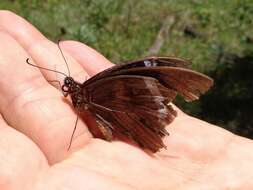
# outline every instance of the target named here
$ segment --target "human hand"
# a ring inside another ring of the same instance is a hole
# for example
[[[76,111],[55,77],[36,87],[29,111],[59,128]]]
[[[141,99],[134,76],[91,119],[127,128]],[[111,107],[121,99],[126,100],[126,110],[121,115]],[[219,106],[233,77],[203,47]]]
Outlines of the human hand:
[[[35,190],[46,189],[87,189],[134,190],[132,189],[165,190],[172,189],[177,190],[206,189],[253,189],[253,141],[235,135],[221,128],[189,116],[178,110],[178,117],[166,128],[171,135],[163,139],[167,147],[153,156],[147,154],[137,147],[118,141],[108,142],[92,137],[85,123],[79,120],[76,133],[70,151],[67,150],[69,141],[74,125],[76,115],[71,107],[62,99],[62,94],[46,81],[56,78],[55,73],[41,70],[30,66],[25,63],[26,58],[31,57],[37,65],[62,71],[67,73],[65,64],[59,52],[57,45],[48,40],[31,25],[23,19],[8,11],[0,11],[0,110],[2,117],[0,121],[0,189],[9,190],[31,189]],[[72,77],[83,82],[87,75],[93,75],[113,65],[108,60],[94,50],[78,42],[67,41],[60,43],[68,62]]]

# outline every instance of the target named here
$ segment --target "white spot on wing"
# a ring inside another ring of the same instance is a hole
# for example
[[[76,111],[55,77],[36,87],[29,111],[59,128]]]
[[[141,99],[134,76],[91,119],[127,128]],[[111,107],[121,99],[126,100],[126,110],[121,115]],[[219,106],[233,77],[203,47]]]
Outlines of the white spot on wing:
[[[144,63],[146,67],[150,67],[155,66],[158,64],[156,62],[152,62],[149,60],[144,60]]]

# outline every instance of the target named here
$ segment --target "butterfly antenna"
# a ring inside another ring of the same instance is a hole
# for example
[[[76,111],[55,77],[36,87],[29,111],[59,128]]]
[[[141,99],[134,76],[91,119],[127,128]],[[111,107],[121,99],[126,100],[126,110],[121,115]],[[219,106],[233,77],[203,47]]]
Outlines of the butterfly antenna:
[[[69,66],[68,65],[65,57],[60,46],[60,41],[59,39],[57,44],[61,54],[63,58],[65,63],[68,70],[68,74],[70,77],[70,73]]]
[[[29,58],[27,58],[26,61],[26,63],[34,67],[49,71],[61,74],[67,77],[68,77],[65,73],[55,70],[50,69],[35,65],[29,62]]]

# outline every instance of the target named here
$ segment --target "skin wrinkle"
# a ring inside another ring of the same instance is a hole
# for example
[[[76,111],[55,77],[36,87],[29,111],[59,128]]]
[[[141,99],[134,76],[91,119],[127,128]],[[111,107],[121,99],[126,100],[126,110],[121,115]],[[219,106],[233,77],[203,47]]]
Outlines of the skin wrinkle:
[[[190,187],[194,184],[197,184],[202,182],[202,177],[206,176],[208,166],[209,168],[211,164],[209,163],[201,163],[201,164],[197,162],[195,165],[200,167],[194,167],[193,172],[190,173],[192,174],[188,176],[190,177],[185,177],[183,178],[183,182],[180,182],[176,184],[173,184],[175,185],[169,188],[173,189],[180,189],[180,187]],[[184,174],[185,176],[185,171],[182,170],[182,171],[178,173],[181,173],[183,177]],[[216,179],[212,177],[214,176],[208,176],[209,179]],[[205,178],[204,179],[205,181]]]
[[[97,170],[86,167],[83,167],[79,165],[73,165],[73,163],[69,163],[70,166],[76,168],[81,169],[79,168],[84,168],[84,171],[87,171],[93,173],[98,174],[98,176],[103,176],[103,177],[111,180],[112,181],[116,181],[114,182],[120,183],[120,184],[133,189],[133,188],[137,190],[138,188],[135,186],[131,185],[127,183],[122,180],[121,180],[116,177],[112,175],[105,174],[102,172],[100,172]]]
[[[215,160],[212,156],[212,159],[201,161],[196,163],[198,164],[195,165],[201,165],[201,167],[196,168],[195,166],[193,174],[192,172],[189,178],[184,178],[184,182],[182,183],[175,184],[172,188],[173,189],[179,188],[181,186],[186,186],[190,187],[192,184],[196,184],[201,183],[203,176],[206,176],[207,171],[210,166],[215,164],[215,163],[220,161],[220,160],[224,158],[221,158],[217,156]],[[228,140],[228,147],[221,147],[220,151],[219,152],[223,154],[225,154],[227,151],[229,146],[230,146],[233,144],[235,135],[230,135],[230,140]],[[215,174],[211,175],[208,175],[208,178],[211,179],[215,179],[216,176],[214,176]],[[186,171],[181,171],[181,173],[184,173]],[[220,155],[219,153],[216,155]]]
[[[200,164],[196,162],[196,163],[193,164],[192,162],[191,167],[191,171],[187,171],[183,169],[178,168],[178,166],[172,167],[170,166],[174,166],[174,165],[170,163],[166,164],[165,165],[167,167],[171,168],[173,172],[173,175],[177,175],[176,174],[182,178],[182,181],[180,181],[173,186],[169,188],[173,189],[177,189],[175,188],[178,187],[183,184],[184,185],[188,183],[196,181],[195,179],[198,179],[198,175],[199,176],[205,172],[204,167],[206,165],[202,164],[200,166]],[[192,174],[188,176],[190,177],[184,177],[184,176],[186,172]],[[182,162],[186,162],[185,159],[181,158]],[[177,161],[178,163],[178,160]],[[195,167],[192,167],[193,166]]]
[[[86,168],[82,167],[80,168],[84,168],[83,169],[83,170],[92,172],[93,173],[100,175],[98,176],[103,176],[103,177],[115,182],[125,186],[134,190],[135,188],[136,190],[139,189],[136,185],[131,185],[128,183],[123,181],[125,180],[121,179],[120,179],[116,177],[113,175],[107,174],[109,173],[105,174],[104,172],[99,172],[98,170],[85,167]],[[81,165],[76,166],[71,163],[70,162],[71,167],[74,167],[79,168],[81,167],[79,166]]]
[[[105,152],[106,159],[109,155],[110,160],[111,159],[119,160],[116,162],[121,162],[118,164],[125,165],[127,162],[128,164],[128,160],[129,159],[125,160],[125,158],[122,160],[122,158],[121,156],[119,157],[118,158],[116,153],[115,155],[116,157],[112,156],[115,154],[111,154],[107,155]],[[86,158],[82,160],[85,162],[88,162],[89,168],[92,170],[98,171],[96,170],[98,170],[98,167],[96,167],[93,169],[93,166],[89,164],[90,160],[89,161],[89,157],[84,157]],[[102,162],[102,160],[98,160],[97,162],[105,165],[105,170],[103,171],[104,175],[106,170],[107,171],[108,167],[106,165],[111,163],[101,163],[99,162]],[[118,175],[114,173],[112,174],[109,173],[111,172],[106,172],[111,176],[115,176],[117,178],[116,176]],[[145,157],[149,160],[152,159],[154,161],[156,161],[148,156]],[[124,179],[121,180],[125,181],[124,183],[128,182]],[[125,163],[121,161],[123,161],[127,161]],[[83,166],[81,165],[81,167],[85,167]],[[89,150],[89,147],[85,147],[88,148]],[[90,144],[91,146],[93,145],[91,144]],[[96,155],[99,156],[99,155],[100,154]],[[119,156],[121,154],[117,155]],[[88,153],[87,151],[86,153]],[[140,160],[139,162],[141,162]],[[138,185],[137,183],[136,185]],[[144,160],[145,162],[145,159]],[[152,168],[151,169],[152,171]]]
[[[74,136],[75,141],[72,142],[71,148],[73,148],[73,146],[77,140],[83,136],[85,136],[86,141],[85,145],[86,145],[91,142],[90,141],[91,138],[92,137],[87,127],[86,126],[85,130],[80,130],[81,132],[77,133],[79,134]],[[66,116],[64,117],[60,117],[55,120],[56,119],[47,122],[46,125],[50,128],[57,126],[54,124],[58,124],[62,122],[59,121],[64,121],[73,118],[70,116]],[[41,137],[43,137],[43,142],[51,142],[55,139],[55,135],[54,133],[50,133],[50,135],[43,135],[42,133]],[[70,137],[66,139],[67,144],[66,149],[67,152],[68,150],[67,151],[68,145],[68,144],[70,141],[71,133],[70,133],[66,135]],[[73,119],[73,129],[75,124]],[[87,138],[88,135],[90,138]],[[67,123],[65,122],[64,122],[62,123]],[[71,150],[69,151],[70,153],[71,151]]]
[[[37,65],[50,69],[54,69],[56,65],[57,70],[64,73],[68,76],[68,69],[64,60],[57,45],[54,43],[46,39],[39,42],[35,42],[38,44],[33,44],[28,47],[24,46],[23,47],[27,50],[29,54],[34,56],[34,61],[39,63],[41,63]],[[88,74],[86,73],[84,69],[79,69],[73,67],[75,66],[77,62],[74,58],[69,55],[67,51],[65,51],[61,48],[63,52],[64,57],[65,57],[70,70],[70,75],[77,80],[80,79],[83,81]],[[40,70],[44,76],[49,76],[54,75],[53,72],[40,69]],[[43,60],[39,61],[37,61],[37,59],[41,59],[42,54],[45,54],[43,53],[48,53],[48,55],[43,57]],[[60,76],[61,80],[66,77],[59,74],[56,75]],[[48,50],[49,49],[52,51],[48,52]],[[80,66],[80,68],[82,67],[78,64],[76,65]],[[56,64],[51,64],[54,63]]]
[[[91,77],[85,72],[83,71],[85,70],[80,70],[82,71],[78,71],[72,74],[70,71],[70,77],[71,77],[76,81],[82,83],[83,83]]]
[[[60,50],[56,43],[52,42],[47,39],[41,41],[37,41],[29,46],[22,44],[21,44],[24,49],[30,54],[28,55],[40,56],[40,55],[45,53],[46,52],[50,57],[53,56],[53,58],[58,58],[51,62],[53,63],[57,63],[55,64],[60,67],[65,69],[65,71],[60,71],[68,75],[68,69],[60,51]],[[71,68],[72,68],[74,64],[72,63],[77,63],[76,59],[74,58],[66,51],[61,47],[60,47],[62,51],[64,56],[66,59],[67,63],[71,63],[73,64],[68,64],[70,71],[71,74]],[[78,72],[81,70],[84,72],[86,71],[84,69],[77,69],[76,71]],[[48,59],[48,57],[44,57],[42,58]],[[55,67],[50,67],[50,69],[51,69]],[[78,68],[80,68],[78,64]],[[40,61],[38,62],[43,62],[41,61]]]
[[[229,151],[234,150],[233,146],[238,146],[237,141],[238,138],[242,138],[235,135],[233,135],[231,139],[230,139],[227,147],[226,148],[226,152],[229,154],[227,154],[228,156],[227,157],[230,158],[234,159],[235,158],[228,155],[232,154],[231,155],[234,156],[233,154],[234,153]],[[253,175],[252,173],[251,176],[247,177],[249,178],[244,179],[244,181],[242,182],[249,181],[253,181],[249,179],[252,179]],[[241,183],[235,185],[238,185],[235,188],[241,187],[242,183],[241,185],[242,181]],[[228,184],[229,185],[230,185],[232,181],[233,184],[233,181],[230,180]],[[250,144],[253,144],[252,140],[251,142],[250,140]],[[244,164],[241,164],[241,167],[243,167],[242,165]],[[249,139],[244,138],[247,140]],[[235,174],[233,177],[233,179],[235,175],[236,176]],[[227,158],[225,157],[223,159]],[[230,188],[230,187],[231,186],[227,187]],[[248,179],[250,180],[247,180]],[[246,186],[247,188],[247,185]]]
[[[20,43],[20,44],[28,53],[29,55],[33,55],[33,51],[36,50],[40,50],[44,48],[45,49],[43,45],[41,44],[52,44],[54,43],[45,38],[42,39],[36,39],[36,41],[35,41],[36,43],[28,43],[30,44]],[[18,41],[19,41],[19,37],[16,36],[16,35],[12,36]],[[21,35],[19,34],[20,37]],[[12,33],[14,34],[16,33]],[[40,48],[37,48],[38,47]]]
[[[195,183],[201,182],[203,180],[200,177],[205,175],[206,171],[206,168],[210,165],[208,164],[201,164],[201,165],[198,163],[195,165],[200,167],[194,167],[193,172],[190,173],[192,174],[188,176],[190,177],[185,177],[183,178],[183,182],[181,183],[176,184],[170,188],[174,189],[179,188],[181,186],[190,186],[190,184]],[[180,173],[181,173],[183,177],[184,174],[186,172],[182,170]]]
[[[23,168],[24,168],[25,165],[17,165],[15,164],[20,163],[20,157],[28,152],[28,154],[30,154],[30,150],[36,151],[31,156],[26,159],[26,163],[31,163],[29,162],[33,160],[33,156],[37,155],[41,153],[38,149],[38,148],[33,145],[35,144],[31,144],[31,140],[26,137],[21,133],[19,133],[15,130],[5,124],[4,125],[1,120],[1,126],[6,125],[4,127],[0,128],[1,132],[0,133],[4,138],[0,138],[1,143],[1,149],[0,156],[1,160],[0,164],[2,169],[1,168],[1,172],[0,183],[4,181],[3,177],[4,178],[6,179],[5,182],[6,186],[10,187],[13,182],[13,178],[15,179],[17,173],[19,173],[23,170],[19,170]],[[46,161],[45,157],[41,157],[34,163],[33,161],[29,167],[28,172],[30,168],[38,169],[42,168],[46,166]],[[37,174],[38,173],[33,173],[31,180],[28,182],[33,183],[34,178]],[[17,133],[16,138],[16,139],[13,138],[14,133]],[[8,160],[8,155],[12,156]],[[26,184],[23,186],[27,186],[32,184]],[[1,159],[5,158],[7,159],[4,161]],[[3,184],[0,184],[0,187],[3,187]],[[9,142],[13,142],[15,144],[13,144]],[[13,151],[13,148],[15,148],[15,151]],[[8,140],[13,140],[11,141],[6,141]]]
[[[97,171],[96,171],[89,169],[82,170],[80,172],[80,167],[78,165],[78,167],[71,165],[64,166],[62,169],[58,167],[58,164],[57,164],[51,168],[46,174],[48,174],[50,177],[50,173],[54,173],[54,170],[57,174],[58,170],[60,170],[67,171],[69,166],[71,170],[70,171],[72,172],[67,172],[66,177],[69,178],[70,174],[76,175],[76,173],[79,173],[78,170],[81,174],[84,170],[87,173],[91,173],[93,177],[94,175],[97,176],[98,176],[103,178],[107,180],[105,181],[109,181],[115,183],[116,185],[119,183],[122,185],[120,189],[121,189],[123,185],[123,187],[127,187],[127,190],[136,190],[136,188],[133,188],[133,186],[129,184],[123,183],[112,177],[104,175],[104,174]],[[44,184],[43,180],[45,180],[41,177],[40,177],[35,185],[32,189],[34,189],[35,186],[37,190],[41,185],[42,184]],[[69,188],[71,188],[76,187],[69,184],[72,186],[67,185],[67,186],[62,187],[62,183],[60,183],[61,187],[59,188],[63,189],[62,188],[70,190]],[[86,179],[88,183],[89,183],[90,182],[89,179]],[[87,188],[87,185],[88,185],[89,188],[90,186],[89,184],[84,186]],[[51,178],[54,178],[54,176],[53,174]],[[74,168],[74,172],[73,170],[72,168]],[[55,185],[53,188],[55,189]],[[57,181],[60,182],[62,181]],[[59,184],[58,182],[57,184]],[[58,185],[57,187],[59,187]]]
[[[39,44],[38,43],[38,47],[36,50],[36,45],[32,45],[34,46],[33,49],[32,49],[28,51],[30,55],[32,55],[33,60],[32,64],[40,66],[45,68],[54,70],[54,68],[57,68],[57,70],[64,73],[68,73],[67,68],[64,72],[61,68],[63,67],[58,60],[57,58],[57,61],[52,61],[55,60],[55,56],[53,55],[57,55],[55,49],[50,48],[51,50],[55,52],[51,52],[47,55],[45,55],[45,57],[43,60],[39,61],[37,61],[43,53],[44,55],[47,49]],[[65,77],[65,76],[62,75],[55,72],[44,70],[46,69],[42,69],[34,67],[34,69],[36,69],[40,71],[42,75],[47,79],[45,80],[55,80],[55,76],[57,76],[56,80],[58,80],[62,82]],[[55,86],[54,84],[53,86]]]
[[[76,41],[61,41],[60,43],[62,48],[71,55],[78,53],[81,56],[72,56],[82,67],[90,76],[92,76],[104,70],[113,66],[115,64],[113,64],[107,59],[105,57],[86,45]],[[92,67],[90,66],[88,65],[92,65]]]
[[[0,20],[0,22],[7,22],[15,23],[15,28],[13,27],[7,28],[3,26],[0,26],[0,29],[4,30],[7,33],[11,33],[9,34],[17,40],[17,41],[21,42],[22,46],[23,46],[24,43],[29,49],[29,45],[35,44],[42,41],[47,40],[47,39],[36,30],[36,28],[28,23],[22,18],[18,16],[12,12],[8,10],[2,10],[1,13],[4,17],[4,19],[2,20]],[[36,36],[36,43],[34,43],[35,42],[34,39],[28,38],[30,37],[30,33],[33,32],[31,35]],[[19,28],[18,32],[19,33],[15,32],[17,27]],[[32,44],[31,41],[33,41],[33,42]],[[12,31],[13,29],[14,31],[14,32]]]
[[[9,113],[8,109],[9,110],[12,110],[14,105],[17,105],[17,102],[21,101],[25,103],[21,105],[21,108],[27,103],[31,102],[29,100],[28,102],[27,94],[32,94],[38,90],[43,88],[46,87],[46,83],[42,84],[42,83],[38,85],[37,83],[36,88],[34,85],[28,84],[28,81],[33,81],[37,79],[43,79],[38,75],[27,79],[26,79],[18,85],[16,85],[19,93],[18,93],[15,95],[7,102],[5,107],[3,108],[2,113]],[[28,85],[31,88],[27,88]],[[4,117],[6,117],[6,114],[4,114]],[[12,115],[11,113],[10,115]],[[18,88],[19,87],[21,88]]]
[[[86,80],[90,78],[88,74],[83,70],[79,70],[74,73],[72,75],[70,71],[70,76],[76,81],[80,82],[81,83],[85,82]],[[50,79],[45,81],[49,82],[47,83],[54,87],[59,91],[60,91],[62,95],[62,92],[61,87],[63,83],[63,79],[62,81],[58,80],[58,75],[62,76],[62,74],[55,72],[56,76],[55,79],[50,80]],[[54,67],[55,70],[58,71],[63,72],[59,70]],[[59,81],[60,83],[55,82],[53,80]],[[44,69],[42,69],[36,68],[40,71]],[[38,77],[44,78],[40,75]],[[47,71],[50,72],[54,72],[52,71]],[[27,81],[31,82],[29,80],[29,79]],[[63,96],[62,96],[62,97],[66,98]],[[60,84],[61,86],[58,85]],[[57,66],[56,64],[55,66]],[[32,67],[31,65],[30,67]],[[47,67],[46,69],[48,69]],[[51,69],[50,67],[49,69]],[[52,80],[53,82],[51,82]]]
[[[201,155],[205,157],[207,163],[210,161],[208,160],[217,159],[217,156],[221,154],[225,150],[218,147],[218,149],[212,149],[210,150],[215,152],[206,152],[203,148],[204,148],[206,144],[214,144],[216,140],[214,139],[216,138],[208,137],[210,139],[207,139],[201,143],[205,142],[203,143],[205,144],[199,144],[200,146],[195,148],[195,144],[193,144],[193,147],[191,146],[188,147],[192,150],[192,153],[191,160],[199,160],[198,153],[205,152],[207,153]],[[230,138],[234,136],[233,134],[226,131],[223,132],[225,132],[221,138],[220,134],[217,134],[218,139],[217,144],[222,143],[226,141]],[[169,137],[164,139],[165,141],[165,143],[171,144],[178,143],[177,140],[174,143],[174,137]],[[221,129],[214,126],[213,127],[211,131],[210,129],[210,134],[218,130],[222,133]],[[163,157],[167,157],[168,152],[162,151],[161,153],[157,153]],[[194,130],[198,130],[205,126],[202,126],[204,123],[199,125],[200,124],[196,123],[197,124],[200,126],[195,126],[198,127]],[[180,125],[180,122],[181,122],[185,120],[184,119],[180,119],[182,120],[179,122],[175,122],[173,125]],[[177,151],[173,153],[170,152],[170,154],[181,154],[183,152],[177,152]],[[171,148],[169,145],[168,150],[172,148],[172,150],[177,147],[172,146]],[[173,130],[169,132],[174,133],[174,129],[172,125],[172,129]],[[186,144],[187,148],[189,143],[190,146],[191,142],[191,139],[187,145]],[[186,137],[183,137],[179,136],[175,138],[184,138]],[[184,132],[188,133],[188,131],[183,130]],[[197,137],[193,136],[195,137],[193,138],[199,138]],[[205,135],[206,135],[206,133],[202,134]],[[178,142],[181,144],[181,141]],[[186,138],[190,138],[192,137],[188,137]],[[169,157],[170,159],[170,155],[169,154]],[[185,123],[187,122],[186,120]]]

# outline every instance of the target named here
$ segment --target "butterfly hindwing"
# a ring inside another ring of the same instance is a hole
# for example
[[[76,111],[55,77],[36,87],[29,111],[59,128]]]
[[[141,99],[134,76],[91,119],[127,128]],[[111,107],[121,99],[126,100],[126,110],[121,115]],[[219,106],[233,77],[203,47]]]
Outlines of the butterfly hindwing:
[[[176,115],[176,113],[167,103],[173,100],[176,96],[176,92],[161,85],[156,79],[151,77],[135,76],[134,75],[128,76],[121,75],[119,76],[109,77],[102,80],[99,80],[87,86],[86,90],[88,90],[90,98],[90,106],[91,112],[98,114],[102,118],[105,125],[112,124],[112,133],[118,134],[122,133],[127,135],[141,146],[154,152],[164,146],[161,136],[168,134],[164,127],[172,122]],[[101,122],[100,118],[97,119]]]

